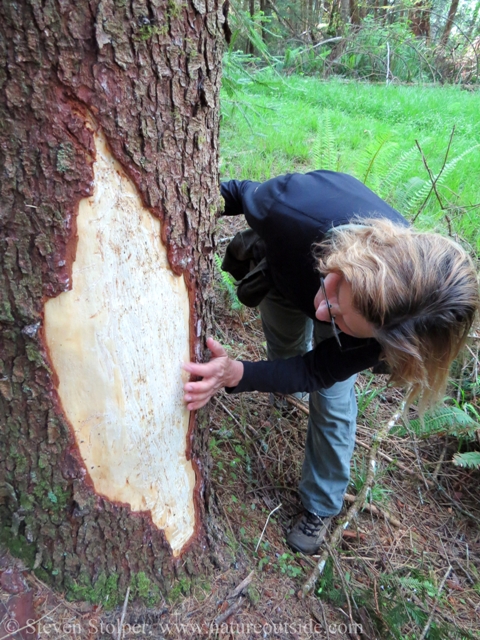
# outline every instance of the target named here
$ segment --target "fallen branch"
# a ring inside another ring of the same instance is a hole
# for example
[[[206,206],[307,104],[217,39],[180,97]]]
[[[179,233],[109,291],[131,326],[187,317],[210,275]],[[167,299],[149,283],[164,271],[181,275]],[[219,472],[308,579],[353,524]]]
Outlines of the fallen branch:
[[[457,500],[451,497],[445,489],[434,479],[426,477],[422,474],[408,467],[400,461],[389,456],[382,451],[378,450],[376,455],[387,461],[396,465],[404,472],[421,480],[431,489],[439,491],[452,505],[457,511],[470,518],[471,520],[480,525],[480,519],[460,505]],[[290,395],[285,395],[286,400],[308,416],[309,410],[305,403]],[[357,438],[355,443],[371,452],[373,447],[361,441]],[[276,487],[283,489],[290,489],[287,487]],[[472,336],[478,339],[480,339],[480,336]]]
[[[410,475],[423,479],[417,472],[411,469],[398,460],[393,458],[382,451],[378,451],[378,456],[385,460],[398,466],[401,470]],[[290,395],[286,395],[285,397],[287,401],[308,416],[309,414],[309,409],[305,403]],[[371,447],[367,444],[356,438],[356,444],[370,451]],[[427,482],[432,488],[436,487],[436,483],[432,481],[427,480]]]
[[[329,541],[329,548],[334,549],[341,540],[343,531],[356,516],[364,504],[369,490],[374,478],[376,462],[376,456],[381,444],[402,414],[399,410],[393,415],[392,419],[379,430],[372,445],[368,463],[367,475],[364,484],[355,501],[348,511],[345,517],[341,519],[332,534]],[[317,564],[299,594],[299,597],[305,597],[314,587],[321,574],[323,573],[329,553],[328,547],[326,548],[321,555]]]
[[[401,527],[402,523],[387,511],[383,510],[376,506],[368,503],[365,503],[362,508],[364,510],[376,516],[383,517],[388,521],[395,527]],[[344,494],[344,501],[349,503],[354,504],[358,497],[350,494]]]
[[[221,614],[215,618],[213,623],[213,627],[216,628],[220,627],[231,615],[241,608],[243,602],[243,598],[241,597],[237,600]]]
[[[240,582],[238,586],[227,596],[226,600],[230,600],[239,596],[246,588],[250,584],[256,571],[252,570],[242,582]]]
[[[309,409],[307,405],[305,403],[291,395],[285,395],[284,398],[291,404],[304,413],[308,416],[309,416]]]

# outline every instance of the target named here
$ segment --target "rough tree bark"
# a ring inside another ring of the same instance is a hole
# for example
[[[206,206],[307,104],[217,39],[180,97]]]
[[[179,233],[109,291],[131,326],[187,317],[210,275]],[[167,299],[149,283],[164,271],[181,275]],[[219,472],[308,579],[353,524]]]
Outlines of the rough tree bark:
[[[171,588],[176,575],[204,573],[215,563],[211,541],[205,428],[194,428],[194,418],[183,409],[181,359],[199,355],[213,306],[210,284],[214,215],[219,205],[217,165],[218,107],[223,21],[220,0],[18,0],[2,0],[0,22],[1,233],[0,238],[0,415],[2,442],[0,454],[0,540],[34,567],[42,578],[78,597],[100,600],[119,596],[128,587],[148,599]]]

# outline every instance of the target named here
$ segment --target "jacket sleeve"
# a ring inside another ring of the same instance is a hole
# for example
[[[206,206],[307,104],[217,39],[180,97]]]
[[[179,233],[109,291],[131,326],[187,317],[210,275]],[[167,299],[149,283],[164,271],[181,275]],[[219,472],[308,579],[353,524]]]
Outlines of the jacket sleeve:
[[[304,355],[282,360],[251,362],[244,362],[244,374],[239,384],[235,387],[225,389],[229,393],[238,393],[248,391],[278,392],[283,393],[310,392],[329,387],[337,382],[345,380],[351,376],[375,365],[379,362],[381,351],[379,343],[373,339],[361,340],[342,334],[343,351],[339,352],[338,346],[334,338],[324,340],[313,350]]]
[[[248,194],[252,193],[260,183],[247,180],[244,181],[233,180],[221,183],[220,188],[221,194],[225,202],[225,208],[223,215],[233,216],[245,213],[245,205],[244,201]]]

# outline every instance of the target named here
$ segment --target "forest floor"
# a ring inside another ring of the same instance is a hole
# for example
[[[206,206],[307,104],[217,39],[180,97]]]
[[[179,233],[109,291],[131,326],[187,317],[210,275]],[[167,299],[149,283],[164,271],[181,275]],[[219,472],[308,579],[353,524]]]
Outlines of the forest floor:
[[[123,609],[108,611],[85,602],[69,602],[42,583],[18,561],[0,551],[0,638],[18,640],[30,638],[78,639],[135,638],[228,638],[234,640],[272,638],[297,640],[350,638],[418,640],[440,638],[480,638],[480,503],[478,491],[480,472],[454,467],[451,461],[459,442],[445,435],[423,440],[410,436],[389,435],[382,444],[367,507],[344,529],[340,544],[330,550],[329,558],[313,592],[303,599],[298,595],[319,559],[292,553],[285,544],[286,531],[301,507],[296,490],[299,481],[307,424],[308,405],[286,403],[280,409],[270,403],[268,393],[231,396],[222,393],[212,401],[210,452],[213,460],[212,481],[222,540],[217,551],[223,567],[215,574],[193,585],[180,585],[176,598],[150,610],[132,601]],[[357,383],[359,409],[357,441],[348,495],[358,494],[365,479],[369,449],[379,428],[390,420],[400,407],[401,393],[386,386],[386,377],[362,374]],[[237,358],[254,360],[265,358],[264,339],[257,310],[234,310],[229,292],[218,276],[215,337]],[[15,610],[17,620],[35,619],[36,625],[17,631],[10,617]],[[222,224],[220,247],[235,232],[235,225],[230,221]]]

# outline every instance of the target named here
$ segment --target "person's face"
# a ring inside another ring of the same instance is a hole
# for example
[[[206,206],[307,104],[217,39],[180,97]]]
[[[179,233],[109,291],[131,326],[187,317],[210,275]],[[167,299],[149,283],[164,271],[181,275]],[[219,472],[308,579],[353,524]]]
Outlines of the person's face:
[[[352,287],[342,275],[335,273],[329,273],[324,280],[327,298],[331,306],[330,312],[334,318],[336,326],[343,332],[354,337],[363,338],[374,337],[374,326],[370,323],[354,308],[352,300]],[[321,287],[317,293],[314,300],[314,306],[316,310],[315,316],[319,321],[330,322],[330,318],[325,297]]]

